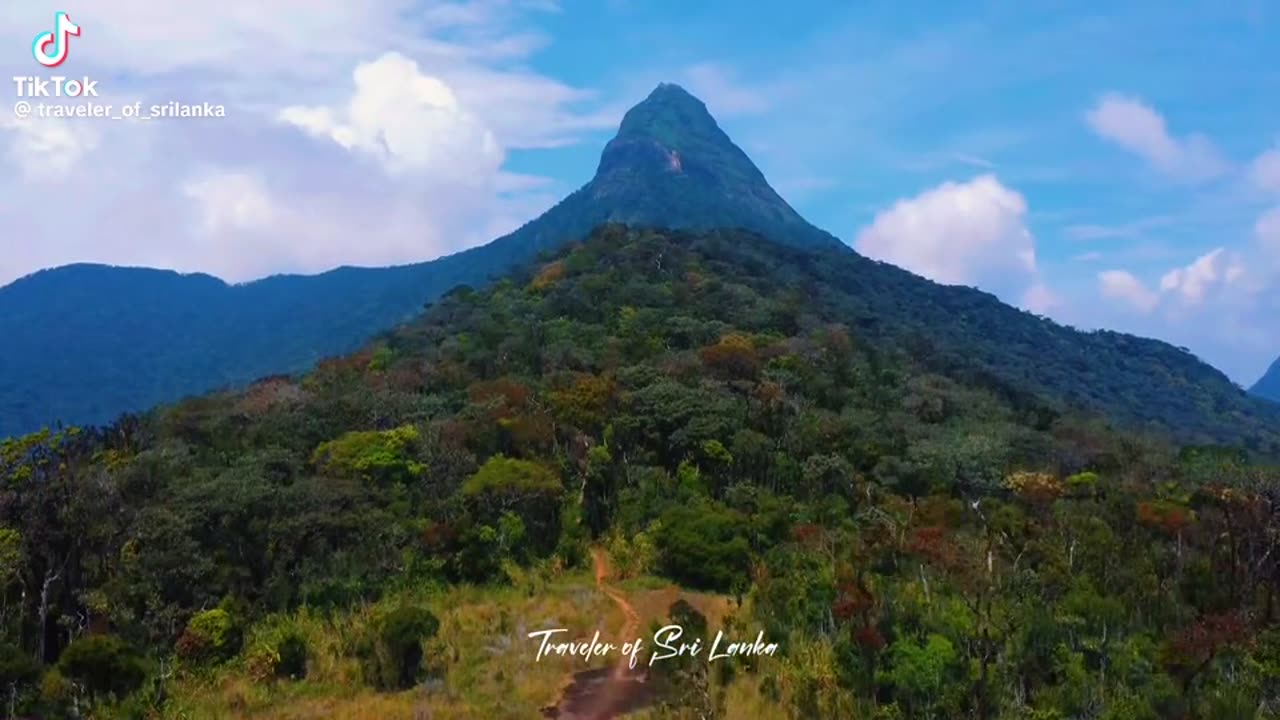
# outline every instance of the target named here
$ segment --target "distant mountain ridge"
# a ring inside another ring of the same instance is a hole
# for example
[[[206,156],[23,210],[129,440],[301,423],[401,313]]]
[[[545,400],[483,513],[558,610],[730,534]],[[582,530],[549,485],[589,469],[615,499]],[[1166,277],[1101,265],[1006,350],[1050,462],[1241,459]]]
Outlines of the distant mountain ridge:
[[[1273,402],[1280,403],[1280,357],[1270,365],[1266,372],[1250,389],[1250,394]]]
[[[371,334],[413,317],[426,304],[457,285],[483,283],[610,222],[689,229],[735,227],[760,232],[782,243],[802,247],[842,247],[841,241],[809,224],[771,188],[761,172],[719,127],[702,102],[678,86],[664,83],[624,116],[618,135],[606,146],[595,178],[538,218],[488,244],[433,261],[390,268],[340,268],[314,276],[282,275],[234,286],[207,275],[83,264],[41,271],[0,289],[0,334],[9,344],[0,357],[0,437],[26,432],[51,423],[102,424],[120,415],[221,387],[242,384],[267,375],[302,371],[323,358],[356,350]]]

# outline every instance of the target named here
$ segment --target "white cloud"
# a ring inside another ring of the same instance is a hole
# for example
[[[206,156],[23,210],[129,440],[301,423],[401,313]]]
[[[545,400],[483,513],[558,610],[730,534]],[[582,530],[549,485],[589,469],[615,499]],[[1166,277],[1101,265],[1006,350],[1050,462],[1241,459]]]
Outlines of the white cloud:
[[[208,122],[103,123],[99,120],[18,125],[0,118],[0,187],[6,231],[30,240],[8,248],[0,265],[0,285],[40,268],[84,261],[205,271],[236,282],[281,272],[320,272],[339,265],[383,265],[423,261],[479,244],[515,228],[552,204],[566,189],[548,179],[504,170],[505,149],[569,145],[615,123],[620,114],[596,95],[530,70],[529,54],[548,43],[531,21],[554,6],[547,2],[476,0],[424,5],[416,0],[280,0],[228,0],[204,5],[145,0],[122,0],[67,9],[84,31],[72,47],[66,70],[98,79],[103,102],[210,101],[226,104],[227,118]],[[54,18],[47,5],[12,3],[0,5],[0,43],[21,49]],[[70,202],[79,210],[52,224],[44,220]],[[290,126],[278,122],[282,108],[289,108]],[[14,74],[35,70],[15,65]]]
[[[215,172],[190,181],[183,187],[183,194],[197,203],[205,233],[215,234],[226,230],[253,229],[268,226],[274,217],[274,209],[268,192],[262,180],[254,174],[243,172]]]
[[[1113,93],[1102,97],[1097,105],[1085,115],[1086,122],[1098,135],[1143,158],[1156,169],[1170,176],[1193,181],[1207,180],[1220,175],[1228,169],[1228,165],[1214,145],[1203,135],[1194,134],[1181,138],[1174,137],[1169,131],[1164,117],[1140,99]]]
[[[1042,282],[1037,282],[1024,293],[1021,302],[1021,306],[1036,314],[1045,315],[1062,307],[1063,303],[1062,299],[1054,293]]]
[[[1197,305],[1202,303],[1208,293],[1221,283],[1237,280],[1243,272],[1242,266],[1227,255],[1224,248],[1217,248],[1198,258],[1187,266],[1169,271],[1160,280],[1160,291],[1175,294],[1186,304]]]
[[[855,248],[864,255],[892,263],[944,284],[1003,284],[1013,276],[1024,287],[1032,282],[1036,273],[1034,238],[1025,224],[1027,205],[1021,194],[1006,187],[993,175],[983,175],[965,183],[947,182],[912,198],[900,200],[891,208],[880,213],[869,226],[861,230],[854,244]]]
[[[355,90],[348,104],[342,108],[292,106],[279,113],[280,121],[296,126],[313,135],[329,139],[345,148],[374,156],[391,172],[420,172],[438,179],[461,183],[483,183],[491,180],[503,163],[504,155],[493,134],[459,103],[453,90],[438,78],[422,74],[417,63],[393,51],[375,61],[359,65],[354,72]]]
[[[1122,301],[1140,312],[1148,313],[1154,310],[1159,303],[1159,296],[1129,272],[1120,270],[1110,270],[1098,273],[1099,288],[1103,297]]]

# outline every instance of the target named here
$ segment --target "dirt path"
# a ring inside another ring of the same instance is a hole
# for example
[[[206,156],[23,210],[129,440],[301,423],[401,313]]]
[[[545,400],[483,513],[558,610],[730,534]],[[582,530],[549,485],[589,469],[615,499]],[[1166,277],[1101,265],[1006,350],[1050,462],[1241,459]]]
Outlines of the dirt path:
[[[634,669],[630,668],[628,658],[622,658],[611,670],[607,668],[576,673],[557,704],[544,710],[543,716],[560,720],[612,720],[649,704],[650,698],[645,686],[646,674],[640,664]],[[636,640],[640,627],[640,617],[623,592],[607,583],[611,574],[607,554],[598,548],[592,551],[597,588],[614,602],[623,613],[625,622],[613,641],[619,643]]]
[[[639,630],[640,622],[639,615],[623,593],[619,590],[607,584],[610,573],[608,555],[601,549],[597,548],[592,551],[595,570],[597,588],[609,597],[616,604],[626,617],[626,621],[617,637],[621,641],[629,641],[635,639]],[[630,673],[629,662],[619,662],[615,667],[614,678],[626,678]]]

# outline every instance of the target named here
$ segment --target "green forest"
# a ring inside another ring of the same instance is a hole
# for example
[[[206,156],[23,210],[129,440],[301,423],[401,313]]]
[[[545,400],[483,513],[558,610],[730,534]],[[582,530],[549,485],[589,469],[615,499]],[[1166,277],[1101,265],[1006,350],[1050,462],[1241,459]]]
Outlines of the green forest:
[[[649,718],[1241,719],[1280,718],[1280,491],[1273,459],[1280,428],[1267,417],[1232,414],[1191,385],[1183,398],[1145,397],[1139,369],[1126,366],[1119,337],[1100,333],[1073,347],[1033,315],[1022,326],[983,313],[998,302],[975,291],[967,307],[901,301],[838,263],[740,231],[680,232],[611,226],[486,289],[459,287],[358,354],[326,361],[304,376],[267,378],[242,390],[198,397],[98,428],[57,428],[0,443],[0,715],[48,718],[521,717],[555,699],[559,678],[578,666],[534,664],[526,647],[482,649],[533,628],[524,611],[582,623],[612,616],[592,581],[592,552],[606,553],[629,594],[675,586],[681,596],[641,620],[763,632],[780,647],[777,657],[669,664],[655,676]],[[1163,404],[1156,417],[1186,417],[1189,433],[1142,421],[1145,402]],[[1115,372],[1090,384],[1072,366],[1102,367],[1114,351]],[[1164,375],[1175,380],[1190,362],[1171,351]]]

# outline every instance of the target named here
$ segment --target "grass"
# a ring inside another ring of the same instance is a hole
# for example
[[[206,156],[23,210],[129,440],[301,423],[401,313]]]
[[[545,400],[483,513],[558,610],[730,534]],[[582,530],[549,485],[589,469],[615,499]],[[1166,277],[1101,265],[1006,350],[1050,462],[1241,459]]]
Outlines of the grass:
[[[526,719],[540,717],[542,708],[556,702],[573,673],[607,663],[599,658],[589,665],[580,658],[551,656],[535,662],[537,643],[527,635],[536,630],[565,627],[573,639],[590,638],[598,628],[603,641],[615,641],[626,619],[610,599],[598,590],[590,573],[579,571],[549,579],[526,572],[513,575],[513,587],[455,587],[406,593],[383,601],[381,609],[402,601],[426,606],[441,620],[438,636],[427,644],[428,656],[445,669],[442,679],[423,688],[397,693],[378,692],[364,685],[358,661],[345,652],[351,640],[359,636],[379,614],[379,605],[328,618],[306,610],[265,620],[250,631],[243,655],[220,669],[180,677],[170,684],[165,717],[174,720],[219,720],[237,718],[260,720],[400,720]],[[721,596],[683,591],[663,581],[647,576],[620,583],[642,620],[642,636],[654,621],[665,621],[669,606],[682,597],[706,616],[709,628],[719,628],[735,607],[734,600]],[[257,680],[253,672],[253,655],[281,631],[299,634],[308,645],[308,676],[302,680]],[[729,707],[741,710],[731,716],[770,718],[753,678],[744,677],[728,689]]]

